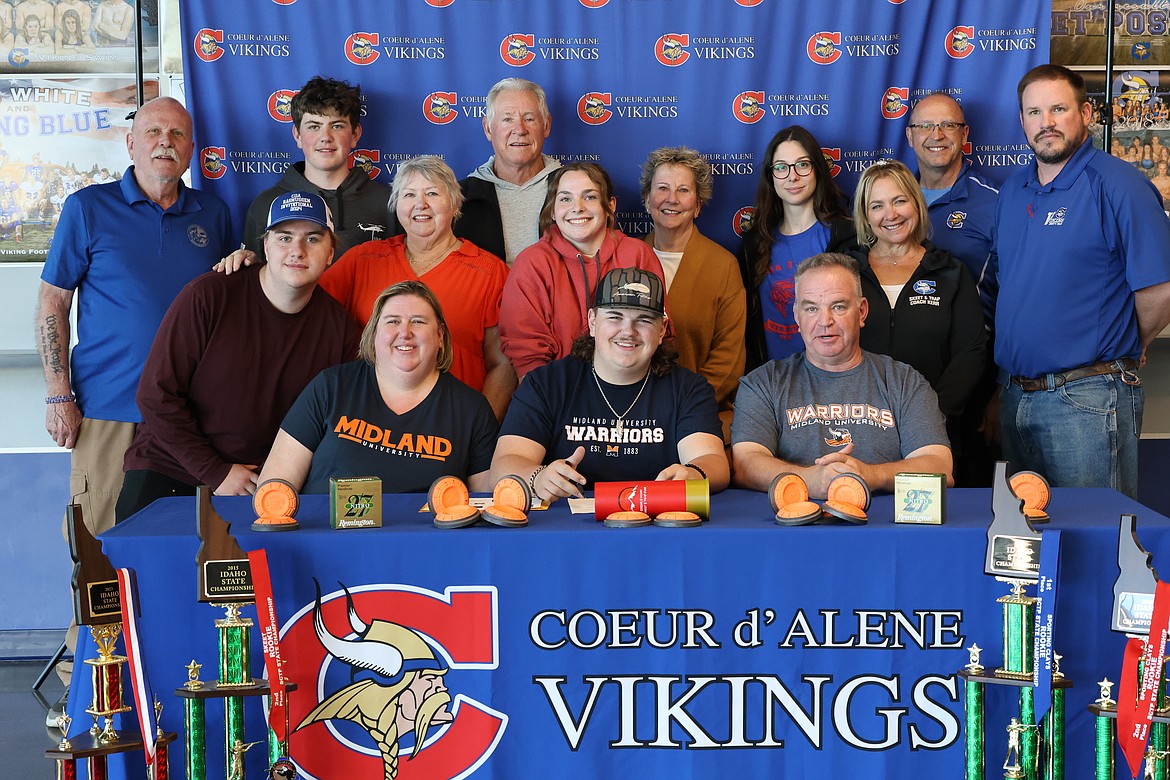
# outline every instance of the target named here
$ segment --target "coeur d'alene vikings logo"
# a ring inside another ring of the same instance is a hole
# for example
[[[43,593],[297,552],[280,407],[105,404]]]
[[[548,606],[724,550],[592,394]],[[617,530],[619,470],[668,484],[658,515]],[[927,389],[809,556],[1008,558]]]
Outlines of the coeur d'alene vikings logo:
[[[377,32],[353,32],[346,40],[344,44],[344,52],[347,59],[352,63],[358,65],[369,65],[378,59],[380,53],[377,47],[380,37]]]
[[[580,120],[588,125],[600,125],[608,121],[612,114],[610,107],[613,93],[587,92],[579,100],[577,106],[577,113]]]
[[[535,47],[535,34],[528,34],[515,33],[507,36],[501,41],[500,52],[501,59],[507,64],[514,67],[523,67],[534,61],[536,56]]]
[[[424,99],[422,107],[424,118],[432,124],[443,125],[450,123],[459,115],[456,106],[458,99],[456,92],[443,92],[438,91],[428,94]]]
[[[217,29],[203,28],[195,35],[194,50],[198,58],[205,62],[214,62],[224,55],[225,51],[222,46],[224,35],[222,30]]]
[[[655,57],[663,65],[669,67],[676,67],[682,65],[689,59],[690,55],[686,48],[689,44],[689,34],[667,34],[660,37],[655,43]]]
[[[200,150],[200,166],[205,177],[209,179],[219,179],[226,173],[227,168],[224,162],[226,155],[226,151],[225,147],[219,146],[213,147],[209,146]]]
[[[840,32],[822,31],[811,36],[806,43],[806,53],[809,59],[816,64],[827,65],[834,63],[843,55],[840,47],[842,42],[842,36]]]
[[[975,34],[974,26],[956,26],[946,35],[946,53],[953,59],[964,59],[974,51],[972,40]]]
[[[889,87],[882,96],[882,116],[886,119],[899,119],[907,113],[909,104],[909,89],[904,87]]]
[[[738,94],[733,98],[732,107],[733,116],[743,124],[752,124],[763,119],[766,113],[764,106],[765,96],[764,91],[745,91]]]
[[[498,668],[497,593],[494,587],[450,587],[443,594],[403,585],[369,585],[335,592],[302,607],[283,629],[281,644],[290,678],[313,683],[312,693],[289,698],[290,751],[304,777],[316,780],[344,777],[350,780],[437,780],[466,777],[491,757],[507,725],[508,717],[463,694],[448,692],[449,672]]]
[[[267,102],[267,109],[271,118],[279,122],[286,123],[292,123],[292,115],[291,102],[299,90],[278,89],[271,94]]]
[[[841,158],[841,151],[840,147],[822,147],[821,150],[826,162],[829,167],[830,175],[835,178],[840,172],[842,168],[839,163]]]
[[[753,224],[755,215],[755,210],[753,206],[746,206],[739,208],[732,218],[732,227],[737,236],[742,238],[744,234],[750,230]]]

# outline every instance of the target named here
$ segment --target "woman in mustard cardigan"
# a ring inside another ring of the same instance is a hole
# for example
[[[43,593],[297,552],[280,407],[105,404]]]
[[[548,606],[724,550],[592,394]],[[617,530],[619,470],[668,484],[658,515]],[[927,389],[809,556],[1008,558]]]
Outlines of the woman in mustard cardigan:
[[[745,291],[734,255],[701,234],[694,223],[702,208],[712,197],[712,173],[709,163],[694,150],[686,147],[671,147],[654,150],[643,165],[640,183],[643,202],[656,227],[644,240],[654,249],[662,264],[675,345],[679,355],[678,363],[704,376],[713,387],[721,413],[729,412],[746,362],[744,333],[746,313]]]

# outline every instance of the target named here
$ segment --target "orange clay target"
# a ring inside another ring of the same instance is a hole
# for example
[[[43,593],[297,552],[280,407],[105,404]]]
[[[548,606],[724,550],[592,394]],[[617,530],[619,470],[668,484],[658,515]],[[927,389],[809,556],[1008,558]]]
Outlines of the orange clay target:
[[[493,491],[493,503],[482,511],[483,517],[492,524],[505,527],[522,527],[528,524],[527,512],[530,507],[530,496],[529,489],[525,481],[515,475],[506,475],[498,481]]]
[[[296,491],[289,482],[279,479],[270,479],[259,485],[253,499],[253,506],[258,518],[291,518],[295,516],[299,506],[299,499]]]
[[[1051,494],[1049,485],[1043,476],[1033,471],[1021,471],[1012,476],[1009,480],[1009,484],[1014,494],[1024,502],[1025,514],[1030,510],[1044,510],[1048,504]]]
[[[828,514],[851,523],[860,524],[867,522],[867,517],[865,513],[861,508],[850,503],[828,500],[823,505],[824,511]]]
[[[428,502],[434,515],[434,526],[441,528],[459,528],[474,524],[479,518],[480,514],[478,510],[469,504],[470,495],[466,485],[456,477],[444,476],[435,481],[428,492]]]
[[[692,527],[701,525],[702,521],[699,515],[688,511],[667,511],[656,516],[653,521],[654,525],[662,527]]]
[[[523,513],[529,511],[531,504],[530,492],[527,483],[518,476],[508,475],[501,478],[493,490],[493,504],[499,506],[505,506],[516,509]]]
[[[860,508],[864,517],[864,510],[868,509],[870,501],[870,492],[865,482],[860,476],[853,474],[841,474],[833,479],[830,483],[827,490],[827,499],[831,502],[845,503]]]
[[[777,512],[787,505],[799,502],[808,501],[809,494],[807,486],[801,477],[792,473],[786,472],[780,474],[772,481],[769,491],[769,495],[772,511]]]
[[[779,509],[776,514],[776,523],[783,525],[806,525],[814,522],[820,518],[822,513],[820,506],[811,501],[803,500],[786,504]]]
[[[651,524],[651,519],[646,513],[638,511],[620,511],[610,514],[604,521],[604,525],[608,527],[639,527]]]

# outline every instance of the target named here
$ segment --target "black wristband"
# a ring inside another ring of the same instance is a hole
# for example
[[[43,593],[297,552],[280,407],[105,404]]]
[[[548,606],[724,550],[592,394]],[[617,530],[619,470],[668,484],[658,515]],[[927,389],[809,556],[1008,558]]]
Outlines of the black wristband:
[[[699,473],[704,481],[709,479],[706,473],[703,469],[692,462],[692,463],[686,463],[684,467],[692,469]]]

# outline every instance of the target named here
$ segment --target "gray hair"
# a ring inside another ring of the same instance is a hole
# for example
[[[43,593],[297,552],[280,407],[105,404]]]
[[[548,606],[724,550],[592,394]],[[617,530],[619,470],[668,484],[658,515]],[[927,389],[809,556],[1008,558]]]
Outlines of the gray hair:
[[[859,268],[857,261],[849,255],[838,253],[821,253],[802,260],[794,273],[794,285],[799,285],[800,280],[806,273],[816,270],[828,268],[841,268],[845,270],[853,277],[855,290],[858,298],[863,298]]]
[[[486,109],[485,118],[488,125],[493,123],[495,115],[495,102],[501,92],[508,91],[530,92],[536,96],[540,112],[546,124],[550,121],[550,115],[547,103],[546,93],[540,85],[532,81],[516,77],[509,77],[501,80],[492,86],[486,97]]]
[[[640,182],[642,199],[644,203],[649,196],[653,177],[658,168],[663,165],[677,165],[690,171],[693,176],[697,195],[700,205],[708,204],[713,195],[713,176],[710,164],[694,149],[683,146],[663,147],[652,151],[642,166]]]
[[[453,171],[440,157],[433,155],[422,155],[410,159],[399,167],[392,184],[389,205],[391,212],[395,211],[402,187],[412,174],[417,174],[433,184],[443,187],[447,192],[453,207],[453,220],[460,216],[464,199],[460,185]]]

